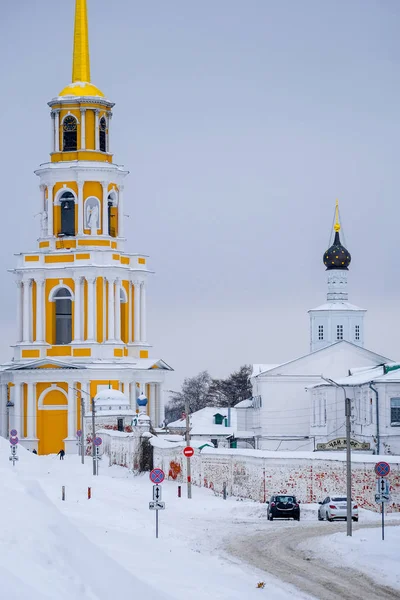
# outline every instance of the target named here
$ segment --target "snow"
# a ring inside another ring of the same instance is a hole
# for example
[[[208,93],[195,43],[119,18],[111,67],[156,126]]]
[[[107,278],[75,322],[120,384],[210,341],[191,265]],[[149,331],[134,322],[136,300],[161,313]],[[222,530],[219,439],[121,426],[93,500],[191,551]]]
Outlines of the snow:
[[[314,538],[301,546],[313,557],[318,557],[328,561],[330,565],[336,565],[340,567],[350,566],[355,569],[359,570],[375,580],[378,584],[388,585],[400,591],[400,527],[385,526],[385,540],[381,541],[381,527],[353,531],[352,537],[348,537],[342,533],[338,533],[320,538]],[[360,520],[364,520],[369,511],[361,511]],[[390,523],[396,522],[391,515]],[[400,520],[397,518],[397,524],[400,524]],[[374,520],[379,522],[379,518]]]
[[[337,301],[339,302],[331,302],[325,303],[307,312],[316,311],[366,311],[366,309],[361,308],[348,302],[343,302]]]
[[[247,501],[239,502],[232,497],[225,500],[202,488],[194,488],[192,501],[186,499],[183,487],[183,498],[177,498],[177,483],[168,481],[163,484],[163,499],[166,503],[166,510],[160,513],[160,538],[155,538],[155,514],[147,506],[152,497],[152,487],[147,474],[137,477],[122,467],[107,467],[107,461],[100,461],[100,476],[92,476],[92,463],[89,458],[82,466],[78,456],[67,456],[63,462],[55,456],[35,456],[22,448],[18,449],[19,461],[14,468],[9,461],[9,443],[0,437],[0,508],[3,516],[0,537],[2,597],[15,596],[32,600],[70,600],[76,598],[83,600],[108,600],[115,597],[129,597],[163,600],[207,600],[243,600],[263,599],[286,600],[307,597],[263,572],[242,563],[224,552],[224,539],[244,532],[249,527],[257,528],[266,512],[265,505]],[[257,581],[266,581],[265,592],[256,588]],[[66,501],[61,501],[61,488],[64,484],[66,491]],[[92,500],[87,499],[87,486],[92,487]]]

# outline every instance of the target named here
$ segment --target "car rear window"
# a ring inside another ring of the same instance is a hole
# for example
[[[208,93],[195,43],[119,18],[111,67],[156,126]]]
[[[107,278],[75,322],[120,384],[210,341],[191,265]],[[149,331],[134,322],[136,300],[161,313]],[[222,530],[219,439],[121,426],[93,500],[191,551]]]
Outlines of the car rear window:
[[[347,500],[347,498],[345,497],[332,497],[332,501],[341,502],[346,502]]]
[[[290,503],[294,503],[295,502],[295,498],[292,496],[276,496],[276,502]]]

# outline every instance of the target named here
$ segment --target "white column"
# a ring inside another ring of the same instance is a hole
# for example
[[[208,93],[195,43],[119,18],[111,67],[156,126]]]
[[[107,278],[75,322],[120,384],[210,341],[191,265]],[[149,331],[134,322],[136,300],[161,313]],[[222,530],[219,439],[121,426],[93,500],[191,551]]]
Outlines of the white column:
[[[119,343],[121,340],[121,279],[117,277],[115,285],[115,338]]]
[[[124,186],[120,185],[118,189],[119,192],[118,195],[118,237],[124,237],[124,200],[123,196]]]
[[[141,300],[140,304],[141,308],[140,329],[141,329],[140,334],[140,339],[142,342],[146,342],[147,338],[146,321],[146,291],[145,282],[142,282],[141,287]]]
[[[60,110],[56,109],[58,110],[53,111],[55,112],[55,127],[54,146],[54,150],[55,152],[59,152],[60,148],[60,142],[59,144],[60,138]]]
[[[12,389],[14,390],[14,396],[13,400],[14,404],[13,413],[13,418],[10,423],[10,429],[14,428],[18,431],[18,436],[21,440],[24,436],[23,425],[23,417],[22,410],[23,412],[22,394],[21,383],[16,383]]]
[[[82,306],[82,290],[81,277],[75,277],[74,280],[75,294],[74,317],[74,343],[81,341],[82,337],[81,338],[82,330],[81,324]]]
[[[101,112],[97,109],[93,112],[95,112],[95,150],[98,151],[99,149],[99,112]]]
[[[136,410],[136,384],[133,380],[130,384],[129,395],[130,404],[130,408],[133,410]]]
[[[161,424],[165,419],[165,406],[164,393],[163,386],[161,383],[157,384],[158,397],[159,409],[159,424]]]
[[[56,152],[55,151],[55,112],[53,111],[51,111],[51,143],[52,153]]]
[[[76,393],[74,389],[75,386],[74,383],[69,383],[68,386],[68,431],[67,438],[73,439],[75,436],[76,430],[75,432],[76,412]]]
[[[84,226],[84,209],[83,194],[84,182],[82,181],[78,181],[78,235],[83,235],[84,231],[83,232]]]
[[[86,278],[88,285],[88,305],[87,310],[88,326],[87,324],[88,340],[90,342],[94,342],[96,339],[96,330],[95,332],[96,324],[96,301],[95,303],[96,295],[96,277],[92,276],[87,276]]]
[[[35,410],[35,390],[36,384],[29,382],[31,383],[27,383],[27,438],[36,438],[36,422],[35,415],[36,417]]]
[[[53,228],[54,207],[53,200],[53,185],[48,185],[47,188],[47,201],[48,223],[48,236],[52,237],[54,235]]]
[[[86,108],[82,108],[80,109],[81,115],[81,150],[85,150],[86,148]]]
[[[134,284],[134,309],[133,307],[134,313],[134,342],[140,342],[140,316],[141,310],[140,303],[141,295],[140,290],[141,282],[137,280],[133,282]]]
[[[45,279],[39,278],[35,280],[36,282],[36,343],[44,343],[45,335],[44,331],[45,315],[45,310],[44,291]]]
[[[7,401],[7,384],[0,384],[0,400],[1,404],[0,417],[0,436],[6,437],[7,421],[7,411],[10,410],[6,407]]]
[[[17,343],[23,341],[22,322],[22,312],[23,290],[23,281],[16,281],[17,289],[17,326]]]
[[[103,277],[103,341],[105,342],[107,339],[107,281],[105,277]]]
[[[111,111],[108,114],[108,126],[107,145],[107,152],[110,153],[111,151],[110,137],[111,121],[113,114]]]
[[[159,426],[156,422],[156,411],[155,390],[155,386],[153,383],[149,383],[149,394],[150,414],[149,414],[151,422],[154,428]]]
[[[114,286],[114,278],[107,278],[108,284],[108,341],[115,341],[115,312],[114,301],[115,297]]]
[[[23,342],[28,344],[31,340],[30,336],[31,330],[31,288],[32,284],[31,279],[23,281]]]
[[[127,344],[131,343],[132,339],[132,320],[133,322],[132,315],[132,284],[129,280],[128,285],[128,337]]]
[[[109,234],[108,210],[108,182],[102,182],[103,193],[102,210],[102,234],[108,236]]]

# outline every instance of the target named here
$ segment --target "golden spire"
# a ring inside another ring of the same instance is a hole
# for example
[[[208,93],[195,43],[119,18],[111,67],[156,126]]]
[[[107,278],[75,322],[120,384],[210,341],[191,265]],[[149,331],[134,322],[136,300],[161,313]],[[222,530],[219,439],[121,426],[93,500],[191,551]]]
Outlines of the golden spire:
[[[88,24],[87,7],[86,0],[76,0],[75,19],[73,54],[73,61],[72,82],[90,82],[90,60],[89,47]]]
[[[334,228],[335,232],[339,232],[341,228],[339,218],[339,204],[338,200],[336,200],[335,215],[335,221]]]

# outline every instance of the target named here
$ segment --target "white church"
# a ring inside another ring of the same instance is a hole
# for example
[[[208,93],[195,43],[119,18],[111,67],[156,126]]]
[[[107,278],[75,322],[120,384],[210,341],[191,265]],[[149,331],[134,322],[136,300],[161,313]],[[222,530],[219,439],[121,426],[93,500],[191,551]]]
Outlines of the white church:
[[[337,203],[333,243],[324,254],[323,259],[327,274],[327,298],[325,303],[309,311],[310,319],[310,353],[282,364],[268,365],[264,364],[254,365],[251,379],[253,391],[251,402],[246,401],[238,416],[238,429],[252,429],[254,433],[254,444],[257,448],[272,450],[334,450],[343,448],[345,433],[345,395],[352,400],[352,447],[357,450],[379,454],[400,454],[400,365],[389,358],[364,348],[364,321],[366,310],[348,302],[347,282],[351,257],[349,251],[341,244],[338,207]]]

